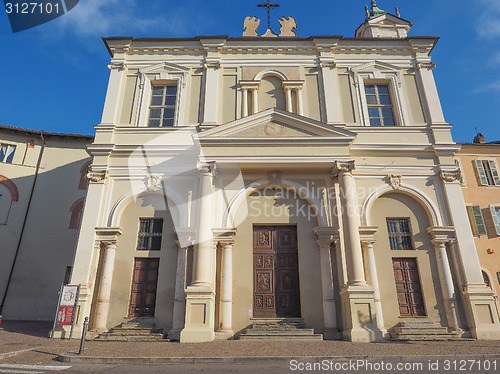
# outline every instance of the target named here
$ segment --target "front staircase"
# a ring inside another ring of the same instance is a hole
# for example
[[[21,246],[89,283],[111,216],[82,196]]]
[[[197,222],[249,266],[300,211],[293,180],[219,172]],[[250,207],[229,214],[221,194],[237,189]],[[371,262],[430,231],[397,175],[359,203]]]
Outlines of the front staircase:
[[[303,319],[299,318],[274,318],[270,319],[253,319],[250,327],[246,329],[239,337],[240,340],[299,340],[303,341],[312,340],[322,340],[323,338],[322,334],[315,334],[313,329],[308,329],[305,325]]]
[[[409,321],[400,323],[388,330],[391,340],[402,341],[435,341],[458,340],[459,338],[456,333],[448,332],[447,328],[442,326],[438,323],[426,321]]]
[[[162,330],[157,328],[153,318],[135,318],[126,320],[118,326],[113,328],[109,331],[101,334],[93,340],[98,341],[109,341],[132,342],[144,342],[163,341],[167,341]]]

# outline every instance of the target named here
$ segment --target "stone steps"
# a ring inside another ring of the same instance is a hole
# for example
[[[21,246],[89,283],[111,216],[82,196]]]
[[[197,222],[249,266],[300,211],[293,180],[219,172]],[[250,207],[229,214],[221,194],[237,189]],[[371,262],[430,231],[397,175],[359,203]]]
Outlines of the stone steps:
[[[239,336],[239,340],[322,340],[323,336],[320,334],[315,334],[313,329],[306,328],[303,319],[296,319],[278,318],[276,319],[267,319],[253,320],[251,327],[247,328],[244,333]]]
[[[437,323],[426,321],[418,322],[420,321],[410,321],[406,322],[402,322],[390,329],[389,332],[391,340],[402,341],[436,341],[459,340],[456,334],[452,332],[448,332],[448,329]]]
[[[162,329],[158,329],[155,324],[154,319],[148,318],[137,318],[123,321],[119,326],[113,328],[109,331],[101,334],[93,340],[98,341],[109,341],[134,342],[168,341],[166,340]]]

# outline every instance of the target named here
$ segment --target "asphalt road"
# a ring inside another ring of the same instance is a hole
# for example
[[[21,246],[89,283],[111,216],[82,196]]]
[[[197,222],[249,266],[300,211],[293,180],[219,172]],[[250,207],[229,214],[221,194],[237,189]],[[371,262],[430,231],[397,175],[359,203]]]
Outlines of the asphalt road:
[[[366,374],[392,372],[399,373],[441,374],[446,373],[500,373],[500,362],[478,360],[466,362],[458,360],[454,361],[442,360],[394,361],[373,360],[368,362],[364,361],[320,362],[314,366],[314,362],[296,361],[284,363],[260,362],[240,364],[232,363],[173,364],[155,365],[143,365],[127,364],[111,365],[89,364],[62,364],[46,365],[0,364],[0,373],[23,374],[50,374],[54,373],[83,374],[93,373],[126,374],[180,373],[222,373],[259,374],[270,373],[274,374],[291,373],[355,373]]]

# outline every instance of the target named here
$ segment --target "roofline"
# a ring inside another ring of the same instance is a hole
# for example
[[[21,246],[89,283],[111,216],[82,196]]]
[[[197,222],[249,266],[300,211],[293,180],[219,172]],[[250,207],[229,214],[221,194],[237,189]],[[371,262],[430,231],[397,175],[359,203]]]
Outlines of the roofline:
[[[59,137],[69,137],[91,140],[95,139],[93,135],[77,134],[64,133],[46,132],[42,130],[35,130],[17,127],[4,125],[0,125],[0,132],[2,130],[15,132],[35,135],[39,135]]]
[[[111,57],[114,57],[109,45],[108,41],[113,41],[122,40],[126,42],[172,42],[177,41],[181,42],[198,41],[205,39],[224,39],[227,41],[310,41],[316,39],[333,39],[353,41],[369,41],[384,42],[405,41],[421,39],[425,39],[434,40],[431,51],[431,53],[440,38],[441,37],[433,36],[409,36],[405,38],[367,38],[347,37],[340,35],[312,35],[308,37],[299,37],[295,36],[287,37],[278,37],[246,36],[232,37],[228,35],[200,35],[193,37],[160,38],[135,38],[131,36],[103,37],[102,39]]]

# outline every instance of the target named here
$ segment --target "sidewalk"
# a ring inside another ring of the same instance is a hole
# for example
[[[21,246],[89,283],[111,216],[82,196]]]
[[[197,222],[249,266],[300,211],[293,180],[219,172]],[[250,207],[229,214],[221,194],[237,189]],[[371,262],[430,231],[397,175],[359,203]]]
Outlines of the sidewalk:
[[[340,341],[309,341],[305,342],[289,341],[215,341],[210,343],[184,344],[172,342],[101,342],[87,341],[85,347],[85,354],[81,356],[76,355],[80,341],[56,340],[47,338],[50,324],[39,322],[5,322],[0,323],[0,362],[4,363],[23,360],[30,362],[43,363],[58,358],[64,362],[109,363],[158,363],[191,362],[246,362],[253,359],[261,360],[266,359],[273,360],[308,357],[320,359],[325,358],[354,359],[380,358],[385,357],[414,359],[418,356],[450,356],[454,358],[462,358],[472,355],[476,358],[484,357],[500,359],[500,341],[457,341],[362,343],[355,343]]]

